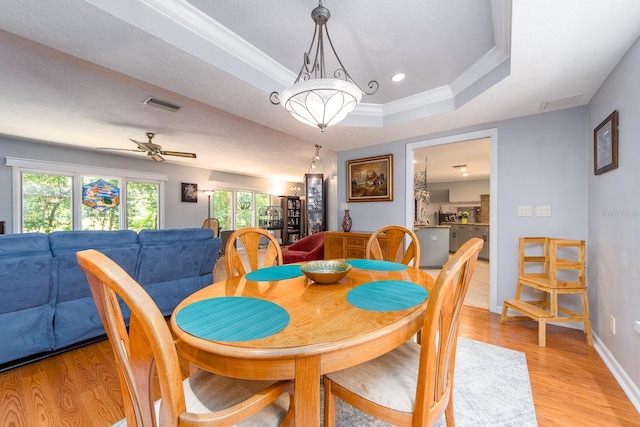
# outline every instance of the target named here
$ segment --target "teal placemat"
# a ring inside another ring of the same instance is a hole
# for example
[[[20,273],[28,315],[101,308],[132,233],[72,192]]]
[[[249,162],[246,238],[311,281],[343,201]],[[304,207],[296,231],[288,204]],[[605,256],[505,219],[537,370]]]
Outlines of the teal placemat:
[[[370,311],[377,311],[382,312],[400,310],[412,307],[422,303],[427,298],[428,294],[427,290],[421,286],[411,282],[388,280],[367,283],[359,286],[348,292],[347,297],[347,301],[355,307]]]
[[[227,341],[232,342],[253,340],[267,337],[281,331],[288,325],[290,318],[286,310],[274,303],[256,298],[240,297],[220,297],[199,301],[183,307],[176,315],[176,323],[181,329],[190,334],[201,338],[219,341]]]
[[[393,262],[377,260],[357,259],[353,259],[345,261],[356,268],[371,270],[390,271],[398,271],[407,269],[407,266],[403,264]]]
[[[301,276],[303,275],[299,265],[291,264],[293,265],[286,265],[269,267],[263,268],[247,273],[245,277],[247,280],[256,281],[270,281],[283,280]]]

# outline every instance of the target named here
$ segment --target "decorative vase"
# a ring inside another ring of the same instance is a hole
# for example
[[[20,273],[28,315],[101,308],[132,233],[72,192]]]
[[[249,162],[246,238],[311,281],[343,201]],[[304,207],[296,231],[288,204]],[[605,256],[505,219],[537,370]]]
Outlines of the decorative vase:
[[[467,218],[461,218],[460,221],[460,223],[465,224],[467,223]]]
[[[344,213],[344,217],[342,223],[342,227],[344,232],[349,232],[351,228],[352,224],[352,220],[349,214],[349,210],[345,210]]]

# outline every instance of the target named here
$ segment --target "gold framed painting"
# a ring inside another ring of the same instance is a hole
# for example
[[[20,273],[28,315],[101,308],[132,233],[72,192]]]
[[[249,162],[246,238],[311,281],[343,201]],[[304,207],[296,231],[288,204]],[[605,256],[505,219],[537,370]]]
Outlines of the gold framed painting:
[[[360,202],[389,201],[393,201],[393,154],[365,158],[347,161],[347,202]]]
[[[615,109],[594,131],[594,174],[599,175],[614,169],[618,168],[618,113]]]

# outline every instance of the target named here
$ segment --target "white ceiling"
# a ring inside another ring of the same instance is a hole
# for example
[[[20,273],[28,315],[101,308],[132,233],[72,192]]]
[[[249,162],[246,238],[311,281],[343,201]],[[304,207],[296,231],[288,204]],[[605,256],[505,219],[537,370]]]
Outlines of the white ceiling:
[[[341,124],[322,132],[293,120],[281,107],[269,103],[269,92],[280,91],[294,81],[314,32],[310,12],[318,4],[312,0],[280,0],[274,3],[255,0],[109,0],[1,0],[0,9],[0,134],[50,143],[86,147],[135,148],[128,138],[144,141],[146,131],[158,134],[153,141],[169,151],[196,151],[198,159],[166,158],[172,162],[211,169],[296,181],[307,171],[316,143],[334,151],[418,138],[437,132],[538,113],[543,102],[553,100],[547,110],[586,105],[607,75],[640,34],[640,0],[508,0],[404,1],[400,3],[378,0],[325,0],[322,4],[330,10],[329,32],[342,62],[360,86],[375,78],[380,84],[379,94],[369,97]],[[185,107],[175,113],[142,104],[150,95]],[[408,75],[404,81],[395,85],[388,78],[399,70]],[[454,150],[463,157],[450,159],[456,164],[468,163],[465,150]],[[436,170],[429,161],[429,181],[437,182]],[[121,151],[122,155],[145,156]]]

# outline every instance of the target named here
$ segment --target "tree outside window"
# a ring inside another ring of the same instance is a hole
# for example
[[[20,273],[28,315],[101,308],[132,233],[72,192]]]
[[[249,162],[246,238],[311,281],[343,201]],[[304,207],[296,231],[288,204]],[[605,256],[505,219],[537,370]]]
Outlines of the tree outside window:
[[[252,219],[254,215],[253,202],[253,193],[248,191],[236,191],[236,202],[235,225],[236,229],[247,227],[251,227],[253,223]]]
[[[249,190],[216,190],[212,197],[213,201],[212,214],[214,218],[218,219],[221,230],[231,230],[246,227],[253,227],[257,222],[257,216],[260,208],[269,206],[271,198],[269,194],[263,193],[255,193]]]
[[[125,224],[120,214],[125,208],[121,201],[126,204],[126,227],[138,231],[142,229],[158,229],[160,225],[159,216],[160,184],[156,182],[129,181],[125,178],[82,176],[78,175],[75,182],[73,174],[40,173],[23,171],[21,177],[22,232],[38,232],[49,233],[55,231],[73,230],[74,226],[83,230],[118,230],[125,227]],[[74,182],[86,187],[87,204],[83,203],[82,197],[72,197],[82,193],[82,188],[74,189]],[[118,187],[119,192],[114,191],[115,196],[110,200],[104,199],[106,187]],[[75,214],[80,210],[80,219],[74,219]],[[126,186],[126,192],[122,192],[121,185]],[[96,188],[102,191],[94,195]]]
[[[127,184],[127,228],[131,230],[139,231],[143,229],[159,229],[158,205],[159,195],[159,185],[155,183],[137,182],[129,181]]]
[[[64,231],[72,229],[72,202],[73,178],[69,176],[31,173],[22,173],[22,232],[36,232],[49,233],[55,231]]]
[[[216,190],[212,196],[213,200],[212,214],[214,218],[218,219],[220,226],[220,230],[229,230],[233,229],[232,203],[233,199],[233,192],[224,190]]]

